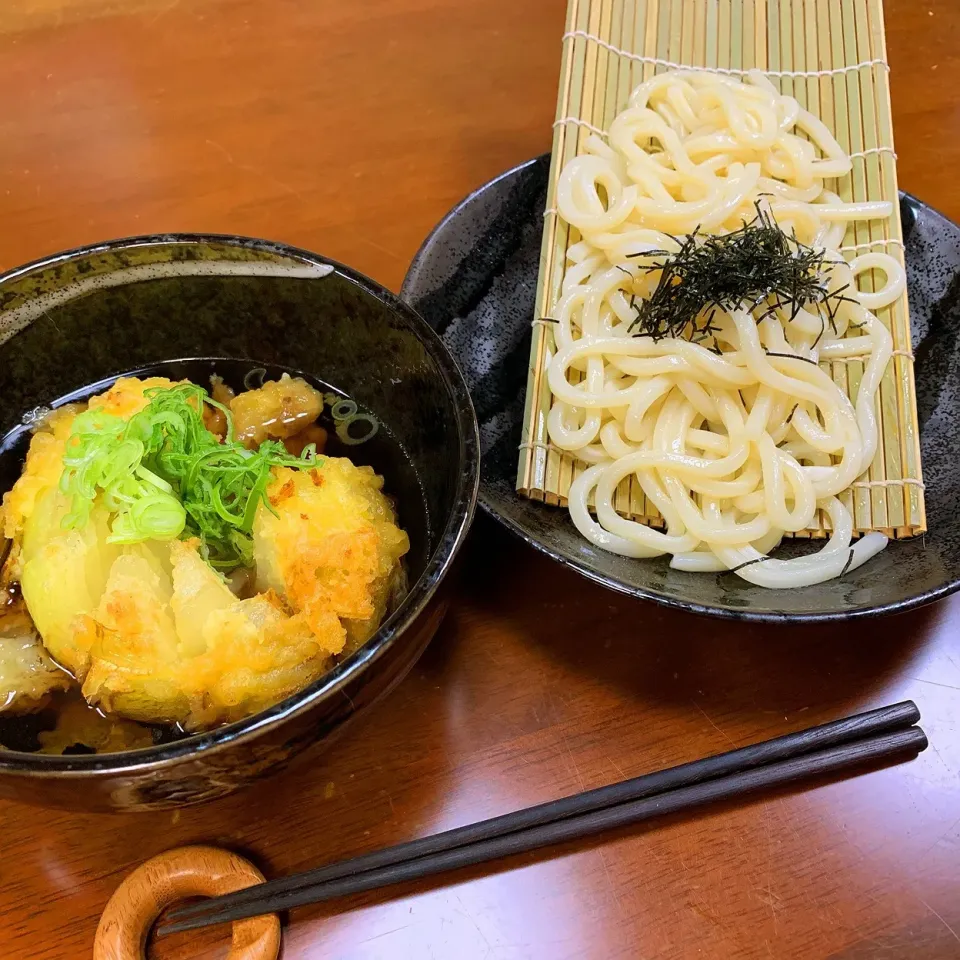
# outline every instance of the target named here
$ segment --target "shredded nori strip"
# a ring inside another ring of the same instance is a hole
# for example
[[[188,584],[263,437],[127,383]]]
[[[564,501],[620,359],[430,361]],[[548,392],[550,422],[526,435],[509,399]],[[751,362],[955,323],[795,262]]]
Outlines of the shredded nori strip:
[[[800,360],[817,366],[816,362],[809,358],[794,354],[770,351],[765,351],[766,356],[775,357],[779,357]]]
[[[821,329],[814,342],[812,345],[811,349],[815,349],[824,335],[826,330],[826,323],[821,315]],[[831,317],[831,322],[833,325],[833,321]],[[834,323],[834,329],[836,333],[836,331]]]
[[[734,573],[750,565],[755,564],[771,558],[765,555],[744,562],[728,569],[725,573]]]
[[[838,577],[839,580],[846,574],[850,567],[854,559],[854,550],[851,546],[848,558],[845,564]]]

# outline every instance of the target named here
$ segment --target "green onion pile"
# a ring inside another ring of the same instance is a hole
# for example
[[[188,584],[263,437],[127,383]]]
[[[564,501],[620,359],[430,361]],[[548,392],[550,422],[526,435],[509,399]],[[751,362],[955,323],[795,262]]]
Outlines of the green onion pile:
[[[253,523],[260,503],[273,510],[266,495],[273,467],[311,468],[319,464],[314,444],[307,446],[299,458],[290,455],[279,441],[266,440],[254,452],[235,439],[231,412],[194,384],[182,384],[145,390],[148,406],[127,420],[94,408],[76,416],[66,448],[60,490],[71,499],[70,510],[62,522],[65,529],[82,528],[88,521],[96,498],[113,514],[109,542],[123,544],[197,537],[204,557],[216,569],[226,570],[253,565]],[[227,432],[222,444],[206,427],[203,416],[204,403],[220,410],[226,416]]]

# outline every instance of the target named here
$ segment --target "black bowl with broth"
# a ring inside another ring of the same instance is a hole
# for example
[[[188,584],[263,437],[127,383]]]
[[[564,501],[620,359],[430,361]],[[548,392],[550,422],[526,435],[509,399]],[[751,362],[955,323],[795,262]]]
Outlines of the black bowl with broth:
[[[219,797],[282,767],[313,744],[325,741],[403,677],[436,631],[446,607],[443,583],[472,519],[478,474],[478,439],[472,406],[456,364],[418,315],[370,280],[313,254],[280,245],[240,238],[177,235],[117,241],[52,258],[0,276],[0,492],[8,489],[19,475],[29,438],[28,422],[38,411],[99,393],[121,375],[159,375],[207,386],[214,372],[239,391],[252,377],[300,376],[325,393],[351,399],[378,424],[376,435],[361,444],[343,444],[329,422],[327,454],[370,465],[384,477],[412,546],[405,559],[409,590],[372,639],[299,694],[245,720],[192,736],[171,728],[143,728],[151,739],[136,749],[90,755],[79,738],[62,756],[37,753],[38,735],[55,722],[57,707],[20,720],[0,719],[0,795],[34,803],[80,809],[140,809],[177,806]]]
[[[172,360],[127,372],[122,375],[139,378],[160,377],[175,381],[188,380],[210,391],[214,376],[238,394],[287,375],[304,380],[325,397],[324,409],[316,423],[327,431],[324,456],[349,458],[356,466],[369,466],[385,480],[384,492],[396,506],[399,524],[410,535],[410,548],[402,561],[406,582],[419,576],[426,567],[432,530],[423,486],[412,460],[388,426],[371,417],[342,390],[304,371],[230,358],[195,358]],[[151,725],[105,716],[96,709],[85,704],[78,690],[52,696],[50,704],[36,713],[6,716],[0,711],[0,747],[19,751],[85,755],[99,752],[92,735],[112,733],[114,741],[161,744],[189,736],[179,725]],[[41,411],[35,411],[0,441],[0,495],[10,489],[21,474],[32,435],[31,423]],[[49,406],[51,410],[86,400],[109,389],[117,378],[109,378],[56,399]],[[362,419],[358,428],[334,415],[343,403],[356,410]],[[398,595],[386,610],[389,617],[403,597]],[[47,740],[47,736],[56,728],[56,736]]]

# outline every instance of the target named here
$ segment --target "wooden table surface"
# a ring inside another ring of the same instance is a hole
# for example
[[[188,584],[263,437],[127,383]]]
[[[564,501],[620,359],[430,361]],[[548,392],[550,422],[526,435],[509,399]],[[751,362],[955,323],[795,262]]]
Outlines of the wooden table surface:
[[[960,598],[900,617],[848,627],[742,627],[683,615],[610,594],[551,563],[480,517],[470,540],[463,584],[434,644],[402,686],[317,764],[220,803],[157,816],[69,815],[0,802],[0,957],[41,959],[88,957],[99,913],[118,882],[140,860],[181,843],[205,841],[247,851],[272,877],[909,696],[920,706],[932,747],[911,764],[809,790],[778,795],[504,864],[500,872],[464,871],[443,884],[405,886],[380,895],[295,911],[285,932],[285,958],[456,958],[464,960],[562,960],[566,958],[960,958]],[[0,25],[0,268],[64,248],[121,235],[173,230],[219,231],[275,238],[329,254],[397,289],[418,243],[447,209],[474,186],[550,146],[565,0],[4,0]],[[886,0],[901,186],[960,219],[960,5],[954,0]],[[223,957],[228,939],[220,931],[168,939],[150,949],[157,958]]]

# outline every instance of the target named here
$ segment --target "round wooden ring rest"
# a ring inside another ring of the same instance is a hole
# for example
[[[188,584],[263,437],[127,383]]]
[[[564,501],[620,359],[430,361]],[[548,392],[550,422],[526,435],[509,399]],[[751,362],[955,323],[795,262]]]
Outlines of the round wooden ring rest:
[[[144,948],[150,929],[161,912],[172,903],[191,896],[215,896],[239,890],[265,881],[263,874],[246,859],[224,850],[206,846],[188,846],[166,852],[144,862],[125,879],[111,897],[100,919],[94,945],[94,960],[145,960]],[[232,927],[232,945],[227,960],[277,960],[280,943],[280,922],[276,913],[235,922]]]

